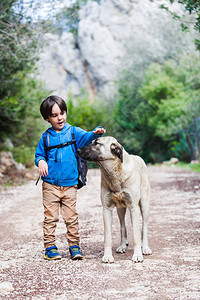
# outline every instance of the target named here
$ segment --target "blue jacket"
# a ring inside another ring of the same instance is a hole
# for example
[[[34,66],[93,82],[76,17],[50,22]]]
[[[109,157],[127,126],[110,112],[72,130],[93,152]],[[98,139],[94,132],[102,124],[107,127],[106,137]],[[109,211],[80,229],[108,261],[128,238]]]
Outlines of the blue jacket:
[[[42,180],[54,185],[63,186],[72,186],[78,184],[78,171],[77,162],[75,154],[75,150],[74,145],[70,145],[65,147],[57,149],[57,148],[48,151],[48,162],[47,160],[48,168],[48,176],[42,176]],[[45,157],[44,142],[43,137],[47,135],[47,131],[49,132],[49,146],[57,145],[62,143],[67,142],[72,140],[72,133],[74,133],[76,144],[78,149],[88,145],[95,139],[102,135],[96,135],[93,131],[88,132],[78,127],[73,127],[69,124],[67,122],[61,132],[56,132],[52,127],[48,129],[44,132],[40,140],[36,149],[35,158],[35,163],[38,167],[38,163],[41,159],[46,161]],[[56,150],[57,152],[57,163],[55,160]]]

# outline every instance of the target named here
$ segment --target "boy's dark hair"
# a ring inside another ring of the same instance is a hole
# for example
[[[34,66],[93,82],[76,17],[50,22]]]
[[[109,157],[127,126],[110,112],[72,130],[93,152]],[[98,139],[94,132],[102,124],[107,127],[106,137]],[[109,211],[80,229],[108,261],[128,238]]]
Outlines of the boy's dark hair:
[[[43,101],[40,106],[40,111],[42,116],[45,120],[49,118],[52,114],[52,107],[54,106],[55,102],[59,107],[62,112],[66,111],[67,114],[67,107],[65,102],[61,97],[53,95],[52,95],[43,100]]]

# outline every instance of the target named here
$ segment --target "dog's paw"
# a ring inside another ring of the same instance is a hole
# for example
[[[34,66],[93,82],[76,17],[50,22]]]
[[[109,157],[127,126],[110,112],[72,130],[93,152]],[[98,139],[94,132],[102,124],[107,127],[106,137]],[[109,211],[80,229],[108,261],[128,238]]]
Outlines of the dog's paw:
[[[139,262],[143,262],[143,258],[142,254],[140,255],[136,255],[134,254],[132,258],[132,261],[136,262],[135,263]]]
[[[144,248],[143,249],[143,254],[146,255],[151,255],[152,254],[152,250],[148,247]]]
[[[120,245],[116,250],[117,253],[126,253],[126,245]]]
[[[112,255],[104,255],[102,258],[102,262],[105,263],[114,263],[114,259]]]

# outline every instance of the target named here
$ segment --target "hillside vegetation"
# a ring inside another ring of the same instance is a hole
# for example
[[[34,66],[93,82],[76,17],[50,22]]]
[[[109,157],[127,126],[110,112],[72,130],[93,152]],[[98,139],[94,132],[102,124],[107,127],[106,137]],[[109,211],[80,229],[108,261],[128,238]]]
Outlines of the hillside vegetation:
[[[141,53],[140,61],[134,60],[131,53],[126,53],[130,64],[125,64],[125,68],[119,72],[119,78],[115,84],[116,93],[113,99],[107,99],[97,96],[95,101],[91,103],[88,93],[83,90],[82,95],[75,98],[69,95],[68,102],[68,122],[74,125],[79,126],[87,130],[91,130],[98,124],[104,126],[107,130],[107,134],[115,136],[130,153],[139,154],[148,162],[160,162],[174,156],[178,157],[181,161],[188,162],[192,160],[199,160],[200,118],[200,79],[199,75],[200,67],[199,51],[188,52],[184,50],[173,48],[170,39],[165,41],[169,43],[169,50],[166,54],[164,59],[156,61],[156,56],[148,57],[147,49]],[[42,133],[48,126],[42,119],[39,112],[40,102],[52,92],[45,89],[43,83],[35,79],[35,66],[44,42],[42,38],[45,32],[59,31],[61,27],[71,31],[76,35],[78,28],[78,9],[88,1],[78,1],[61,15],[57,14],[53,23],[48,19],[36,21],[25,15],[21,1],[15,0],[1,1],[0,8],[1,58],[0,65],[1,81],[0,104],[0,136],[1,150],[11,150],[16,160],[28,166],[33,165],[35,148]],[[197,0],[195,7],[188,6],[191,1],[181,1],[190,13],[197,13],[195,28],[199,31],[199,10],[200,4]],[[14,147],[7,142],[9,137]],[[181,26],[177,20],[177,29]],[[189,30],[185,26],[183,30]],[[147,45],[143,45],[144,50]]]

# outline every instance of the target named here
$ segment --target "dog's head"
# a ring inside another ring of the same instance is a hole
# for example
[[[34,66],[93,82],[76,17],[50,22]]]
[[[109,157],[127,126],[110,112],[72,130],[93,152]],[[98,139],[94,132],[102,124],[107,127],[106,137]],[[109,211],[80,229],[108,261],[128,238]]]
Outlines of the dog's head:
[[[78,153],[80,157],[89,161],[97,161],[95,162],[109,160],[119,158],[122,164],[123,160],[123,148],[118,142],[115,138],[107,136],[108,137],[102,137],[98,138],[91,143],[92,144],[88,146],[78,150]]]

